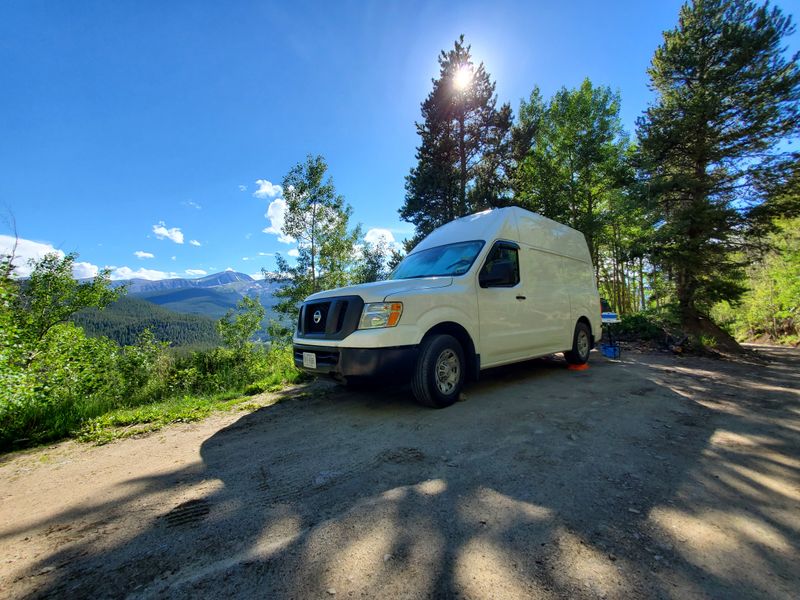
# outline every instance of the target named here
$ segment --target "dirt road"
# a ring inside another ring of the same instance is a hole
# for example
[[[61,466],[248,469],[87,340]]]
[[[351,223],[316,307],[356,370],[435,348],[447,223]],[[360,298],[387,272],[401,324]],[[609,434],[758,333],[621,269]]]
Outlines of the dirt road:
[[[594,355],[588,372],[568,372],[561,361],[542,360],[493,371],[467,389],[468,399],[440,412],[415,406],[403,390],[352,393],[324,386],[305,397],[251,412],[219,415],[198,424],[173,426],[156,434],[96,448],[71,442],[4,459],[0,465],[0,597],[78,597],[439,598],[798,598],[800,578],[800,351],[763,349],[767,364],[628,353],[620,364]]]

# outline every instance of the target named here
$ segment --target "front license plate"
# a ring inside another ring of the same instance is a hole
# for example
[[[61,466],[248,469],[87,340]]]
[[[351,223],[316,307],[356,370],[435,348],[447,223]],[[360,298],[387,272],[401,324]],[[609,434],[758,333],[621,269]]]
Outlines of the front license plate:
[[[316,360],[316,355],[311,352],[303,352],[303,366],[307,368],[315,369],[317,367]]]

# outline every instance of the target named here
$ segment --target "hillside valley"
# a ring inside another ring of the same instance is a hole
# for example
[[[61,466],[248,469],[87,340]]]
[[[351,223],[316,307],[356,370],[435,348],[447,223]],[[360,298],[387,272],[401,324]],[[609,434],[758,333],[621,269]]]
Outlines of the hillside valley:
[[[268,339],[266,328],[270,319],[276,318],[274,292],[280,287],[281,283],[255,279],[246,274],[229,270],[195,279],[178,278],[153,281],[142,279],[121,280],[112,282],[114,287],[125,287],[127,291],[121,299],[102,310],[93,309],[85,310],[75,316],[74,321],[83,327],[91,335],[104,335],[123,345],[134,343],[144,328],[150,329],[160,341],[169,341],[174,346],[190,345],[213,346],[220,342],[214,323],[238,303],[245,296],[253,296],[258,298],[266,310],[262,339]]]

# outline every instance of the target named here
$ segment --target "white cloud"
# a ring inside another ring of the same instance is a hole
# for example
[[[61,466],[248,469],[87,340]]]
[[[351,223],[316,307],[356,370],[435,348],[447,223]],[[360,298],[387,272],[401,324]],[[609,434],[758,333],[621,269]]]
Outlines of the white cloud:
[[[191,208],[193,208],[197,210],[201,210],[202,206],[196,202],[195,202],[191,200],[187,200],[189,201],[182,202],[182,204]]]
[[[197,240],[190,240],[189,244],[193,246],[200,247],[202,244]]]
[[[144,259],[150,259],[154,258],[154,254],[147,252],[139,250],[138,250],[134,252],[134,254],[137,258]]]
[[[286,204],[285,199],[279,198],[269,204],[265,217],[270,220],[270,226],[261,230],[265,233],[278,235],[278,241],[282,243],[290,244],[295,241],[292,237],[285,235],[282,230],[284,225],[285,219]]]
[[[264,279],[264,277],[263,272],[260,272],[252,274],[254,273],[249,274],[251,278],[252,278],[255,280],[260,280]]]
[[[88,262],[77,262],[73,264],[73,277],[80,279],[93,278],[97,276],[100,270],[98,266]]]
[[[255,182],[259,187],[253,194],[254,197],[263,199],[267,198],[271,198],[282,195],[283,191],[282,187],[277,184],[272,184],[269,180],[260,179]]]
[[[274,256],[274,253],[268,252],[258,252],[258,256]]]
[[[364,236],[364,240],[372,245],[377,244],[382,239],[388,244],[395,243],[395,238],[390,230],[381,228],[373,228],[368,230]]]
[[[39,261],[48,254],[55,253],[61,258],[65,256],[64,252],[55,248],[50,244],[45,242],[41,242],[5,235],[0,235],[0,255],[10,255],[13,251],[15,257],[13,263],[15,267],[14,273],[18,276],[26,277],[30,275],[31,269],[27,263],[31,259]],[[13,248],[16,241],[16,249]]]
[[[184,235],[180,228],[174,227],[168,229],[163,221],[160,221],[157,225],[153,225],[152,231],[158,239],[169,239],[178,244],[183,244],[184,240]]]
[[[298,256],[299,258],[299,249],[295,248],[288,250],[288,256],[297,258]]]
[[[232,267],[228,267],[224,270],[227,272],[235,272],[235,271]]]
[[[191,276],[200,276],[207,275],[207,271],[200,269],[186,269],[185,273]]]
[[[247,186],[245,185],[240,184],[239,186],[238,184],[238,188],[240,192],[246,192],[247,190]]]
[[[177,257],[176,256],[172,256],[169,258],[173,261],[176,261],[177,259]]]
[[[136,279],[159,280],[173,278],[177,277],[178,274],[142,268],[134,270],[126,266],[121,267],[107,267],[112,269],[111,276],[112,280]]]
[[[242,257],[241,261],[249,261],[250,259],[250,257]]]

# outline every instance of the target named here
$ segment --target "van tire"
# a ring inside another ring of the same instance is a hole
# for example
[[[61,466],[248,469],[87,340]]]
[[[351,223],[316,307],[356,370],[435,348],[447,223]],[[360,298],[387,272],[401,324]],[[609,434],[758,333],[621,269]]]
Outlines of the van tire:
[[[411,381],[412,392],[416,400],[423,405],[436,408],[443,408],[451,405],[458,400],[465,380],[466,368],[463,349],[458,341],[453,336],[441,334],[432,336],[423,340]]]
[[[565,351],[564,355],[567,363],[575,365],[587,364],[589,357],[589,353],[591,349],[591,332],[589,327],[583,322],[578,322],[576,325],[573,340],[572,350]]]

